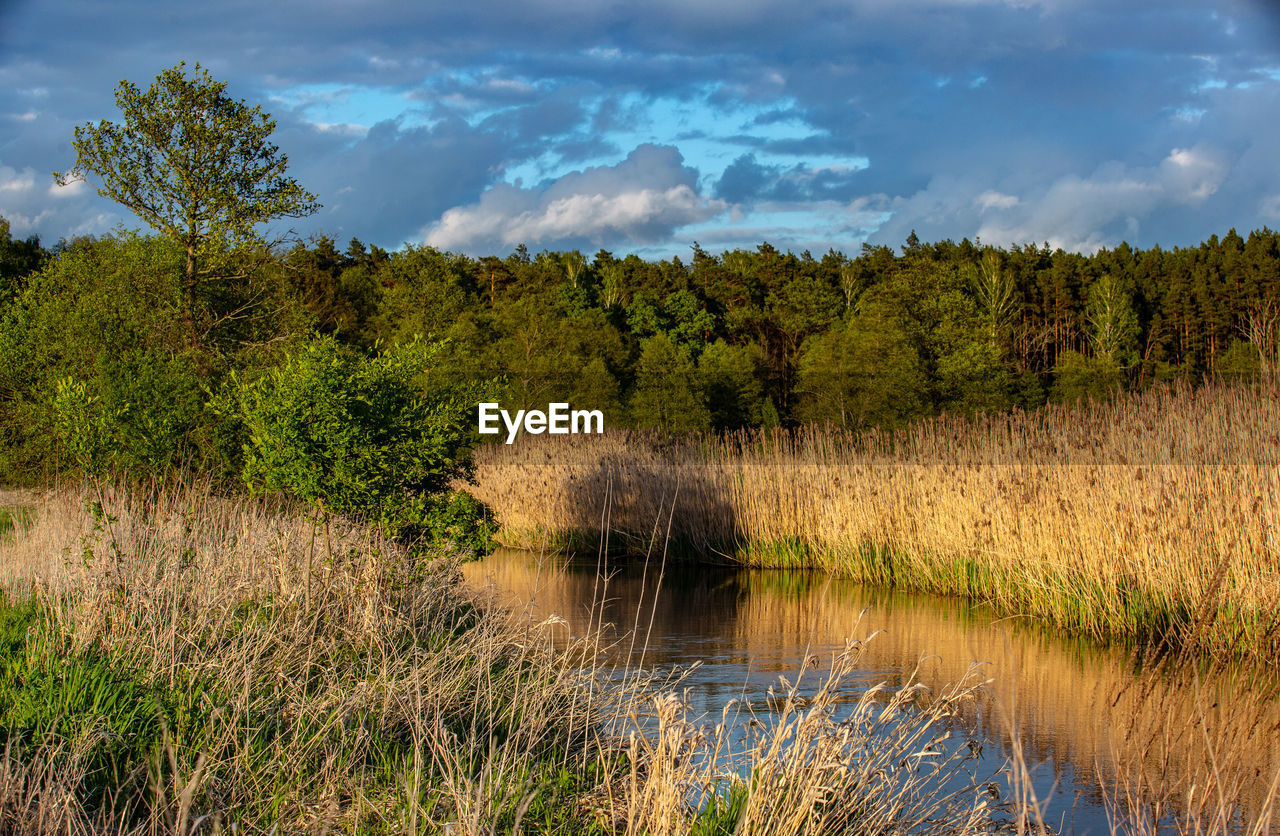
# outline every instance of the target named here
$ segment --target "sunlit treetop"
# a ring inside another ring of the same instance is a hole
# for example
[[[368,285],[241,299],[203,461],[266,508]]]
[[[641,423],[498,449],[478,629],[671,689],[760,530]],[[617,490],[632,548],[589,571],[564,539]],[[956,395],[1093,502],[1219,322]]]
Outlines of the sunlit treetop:
[[[105,120],[76,127],[72,144],[78,156],[71,171],[53,173],[60,185],[83,180],[94,186],[99,193],[127,207],[150,226],[182,245],[186,253],[186,285],[194,285],[205,274],[216,272],[219,260],[210,256],[258,238],[255,227],[278,217],[306,217],[320,208],[317,198],[285,174],[289,160],[270,139],[276,123],[260,108],[228,97],[225,82],[215,81],[197,62],[190,78],[184,62],[161,72],[146,91],[123,79],[114,96],[124,119],[118,123]]]

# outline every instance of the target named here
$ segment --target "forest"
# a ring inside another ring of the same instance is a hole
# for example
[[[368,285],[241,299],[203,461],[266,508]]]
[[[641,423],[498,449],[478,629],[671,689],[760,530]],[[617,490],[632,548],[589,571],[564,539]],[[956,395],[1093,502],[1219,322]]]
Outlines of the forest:
[[[1144,389],[1162,381],[1249,377],[1274,339],[1280,288],[1280,234],[1264,227],[1243,237],[1233,230],[1192,247],[1137,249],[1125,244],[1087,256],[1030,244],[1003,249],[968,241],[921,243],[913,234],[899,250],[863,245],[857,256],[783,252],[768,244],[712,255],[693,243],[689,257],[647,261],[633,254],[516,251],[478,258],[409,244],[394,253],[352,239],[344,249],[324,236],[286,246],[241,248],[215,278],[188,286],[183,280],[183,252],[171,239],[124,231],[43,246],[37,238],[15,239],[0,220],[0,477],[9,483],[46,477],[77,462],[58,430],[59,399],[93,415],[109,469],[152,474],[188,467],[229,474],[240,470],[243,428],[219,404],[232,377],[259,374],[306,341],[322,338],[359,355],[421,339],[437,344],[422,389],[475,403],[482,395],[514,409],[567,400],[576,409],[603,409],[607,425],[679,432],[824,424],[846,429],[893,427],[936,414],[989,413]]]

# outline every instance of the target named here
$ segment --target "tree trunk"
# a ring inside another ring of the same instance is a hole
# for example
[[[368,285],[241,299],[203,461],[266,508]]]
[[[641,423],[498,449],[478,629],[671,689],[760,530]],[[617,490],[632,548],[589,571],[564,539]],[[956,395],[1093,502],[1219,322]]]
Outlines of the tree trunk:
[[[193,298],[196,281],[195,276],[195,267],[196,263],[195,254],[197,241],[193,232],[187,239],[185,268],[183,283],[181,289],[181,321],[186,334],[189,347],[194,351],[198,346],[198,339],[194,317],[194,307]]]

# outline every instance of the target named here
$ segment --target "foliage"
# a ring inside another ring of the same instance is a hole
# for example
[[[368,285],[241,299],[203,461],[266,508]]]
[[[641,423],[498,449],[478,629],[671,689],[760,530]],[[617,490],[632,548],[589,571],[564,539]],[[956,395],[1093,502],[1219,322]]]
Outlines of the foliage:
[[[221,473],[239,473],[242,439],[232,413],[209,411],[204,402],[232,369],[253,378],[313,329],[361,350],[425,335],[439,343],[422,394],[447,397],[479,381],[496,381],[487,396],[511,409],[540,409],[555,401],[604,412],[608,426],[732,430],[819,421],[850,427],[895,426],[913,418],[1042,407],[1046,399],[1069,400],[1212,374],[1242,377],[1260,372],[1280,300],[1280,234],[1262,229],[1244,238],[1233,233],[1192,248],[1137,250],[1124,246],[1087,256],[1035,247],[991,248],[963,242],[919,243],[900,254],[886,247],[864,247],[857,257],[784,253],[767,245],[715,255],[696,247],[691,261],[527,251],[478,259],[413,245],[391,254],[353,239],[344,250],[323,236],[285,251],[241,252],[233,268],[239,279],[185,285],[185,253],[180,243],[126,233],[61,246],[40,269],[20,277],[0,325],[0,467],[10,478],[54,470],[76,461],[66,430],[78,425],[106,455],[105,467],[163,474],[180,462]],[[57,401],[60,380],[84,385]]]
[[[607,426],[623,424],[624,412],[621,401],[619,384],[603,358],[595,357],[588,361],[580,370],[569,393],[567,402],[573,405],[574,409],[589,410],[600,410],[603,414]]]
[[[389,534],[412,537],[439,521],[456,525],[456,514],[466,506],[464,500],[450,499],[438,505],[434,498],[467,473],[466,453],[472,406],[462,392],[426,399],[420,382],[443,347],[438,343],[419,342],[393,346],[370,356],[323,335],[307,342],[277,365],[255,376],[233,376],[231,396],[248,438],[244,451],[243,478],[254,489],[286,492],[320,508],[377,522]]]
[[[226,82],[215,81],[197,62],[189,79],[184,62],[161,72],[146,92],[124,79],[116,88],[116,103],[124,117],[121,125],[104,120],[76,127],[72,144],[77,153],[76,165],[68,172],[55,174],[61,184],[93,176],[101,180],[96,191],[129,208],[149,225],[183,245],[188,256],[187,279],[193,278],[192,255],[209,256],[209,246],[253,238],[253,227],[277,217],[302,217],[319,209],[314,197],[285,175],[289,160],[268,140],[276,124],[257,106],[251,107],[226,95]]]
[[[880,311],[866,311],[852,317],[843,327],[810,339],[799,363],[798,391],[800,399],[797,410],[803,420],[853,429],[875,426],[893,426],[921,413],[923,405],[919,397],[922,381],[919,356],[903,331],[892,319],[885,319]]]
[[[1081,400],[1102,400],[1115,393],[1120,389],[1123,379],[1122,371],[1115,361],[1104,357],[1088,357],[1072,350],[1061,355],[1055,368],[1055,378],[1051,392],[1054,401],[1072,403]]]
[[[26,280],[24,291],[0,318],[0,470],[5,479],[20,479],[77,465],[100,471],[126,471],[141,479],[186,467],[222,476],[234,473],[239,443],[224,417],[207,408],[208,392],[216,391],[230,368],[252,369],[273,363],[273,347],[281,347],[306,321],[304,314],[291,307],[271,270],[256,271],[216,295],[200,295],[200,312],[192,322],[203,336],[198,347],[190,344],[182,317],[182,251],[168,239],[124,233],[75,243]]]
[[[127,235],[77,244],[28,279],[26,288],[0,321],[0,431],[6,443],[0,446],[0,471],[16,474],[46,469],[58,462],[82,465],[97,470],[127,468],[142,476],[164,472],[177,464],[202,462],[216,471],[220,454],[209,446],[202,381],[217,373],[209,355],[189,351],[176,316],[181,254],[167,241]]]
[[[417,545],[436,555],[452,555],[467,559],[483,556],[493,550],[496,544],[493,538],[495,527],[490,511],[471,494],[463,490],[450,490],[442,494],[420,496],[410,518],[414,521],[412,532],[418,539]]]
[[[696,368],[686,349],[676,344],[663,333],[642,340],[642,352],[637,364],[635,385],[630,404],[631,417],[636,426],[676,432],[709,428],[710,414],[696,374]]]
[[[24,240],[15,240],[11,234],[11,227],[8,220],[0,215],[0,313],[5,307],[23,287],[25,278],[36,271],[42,266],[47,254],[40,245],[38,236],[33,235]]]
[[[285,175],[289,160],[269,139],[276,125],[258,106],[251,107],[226,95],[226,82],[215,81],[198,63],[188,78],[184,62],[161,72],[146,92],[124,79],[114,95],[124,121],[89,123],[75,128],[72,144],[78,158],[69,172],[55,174],[59,185],[94,177],[98,193],[121,204],[180,247],[185,255],[179,300],[186,338],[195,347],[201,336],[196,326],[196,291],[200,284],[229,277],[232,250],[261,249],[254,228],[275,218],[307,216],[320,208],[315,197]]]
[[[764,399],[761,371],[765,361],[762,353],[757,346],[737,346],[718,340],[705,348],[698,361],[698,376],[706,396],[712,426],[721,430],[731,430],[746,426],[760,426]]]
[[[1129,368],[1137,362],[1140,327],[1130,294],[1112,273],[1104,273],[1089,289],[1086,307],[1086,317],[1092,330],[1090,335],[1096,357],[1109,361],[1120,368]]]
[[[516,253],[477,259],[414,246],[379,260],[341,255],[323,240],[290,256],[292,263],[325,265],[305,291],[308,306],[345,341],[365,346],[422,333],[450,340],[438,361],[438,377],[459,384],[482,377],[506,379],[498,399],[513,408],[541,408],[551,400],[604,409],[610,426],[743,428],[823,419],[863,426],[949,412],[969,414],[1041,406],[1057,381],[1060,395],[1078,378],[1075,354],[1091,360],[1110,355],[1123,374],[1117,385],[1137,389],[1169,376],[1193,380],[1214,370],[1280,296],[1280,235],[1265,229],[1244,238],[1233,233],[1190,249],[1137,251],[1125,246],[1088,256],[1028,246],[1001,250],[965,242],[916,243],[899,254],[886,247],[864,247],[857,257],[784,253],[768,245],[716,255],[695,247],[692,260],[649,261],[602,251],[587,263],[574,253]],[[358,262],[362,285],[345,290],[338,280]],[[666,390],[683,406],[665,418],[657,401]],[[875,352],[888,351],[878,369]]]
[[[1259,347],[1247,342],[1236,342],[1222,355],[1217,364],[1217,373],[1227,380],[1245,380],[1255,377],[1260,374],[1263,368],[1263,360],[1261,351]]]

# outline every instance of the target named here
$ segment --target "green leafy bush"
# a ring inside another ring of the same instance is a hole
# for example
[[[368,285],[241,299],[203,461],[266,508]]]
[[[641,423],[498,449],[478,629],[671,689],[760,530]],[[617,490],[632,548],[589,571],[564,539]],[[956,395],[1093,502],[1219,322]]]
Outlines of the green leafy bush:
[[[429,386],[429,370],[443,345],[419,341],[368,355],[326,336],[312,339],[278,365],[250,379],[232,376],[232,396],[246,435],[242,476],[251,489],[285,492],[317,507],[324,514],[335,512],[377,523],[387,534],[417,543],[450,544],[475,551],[488,540],[479,524],[480,504],[464,494],[447,494],[454,482],[469,475],[470,420],[475,401],[460,391]]]
[[[124,232],[95,241],[79,240],[28,278],[22,291],[0,316],[0,481],[30,481],[73,465],[88,470],[145,479],[185,467],[224,476],[236,469],[227,456],[239,449],[222,441],[228,429],[206,408],[207,392],[218,388],[228,368],[271,363],[267,345],[277,345],[295,321],[278,310],[269,324],[261,312],[274,297],[267,278],[255,275],[238,282],[202,284],[197,324],[205,338],[199,348],[191,346],[181,314],[182,253],[169,241]]]

